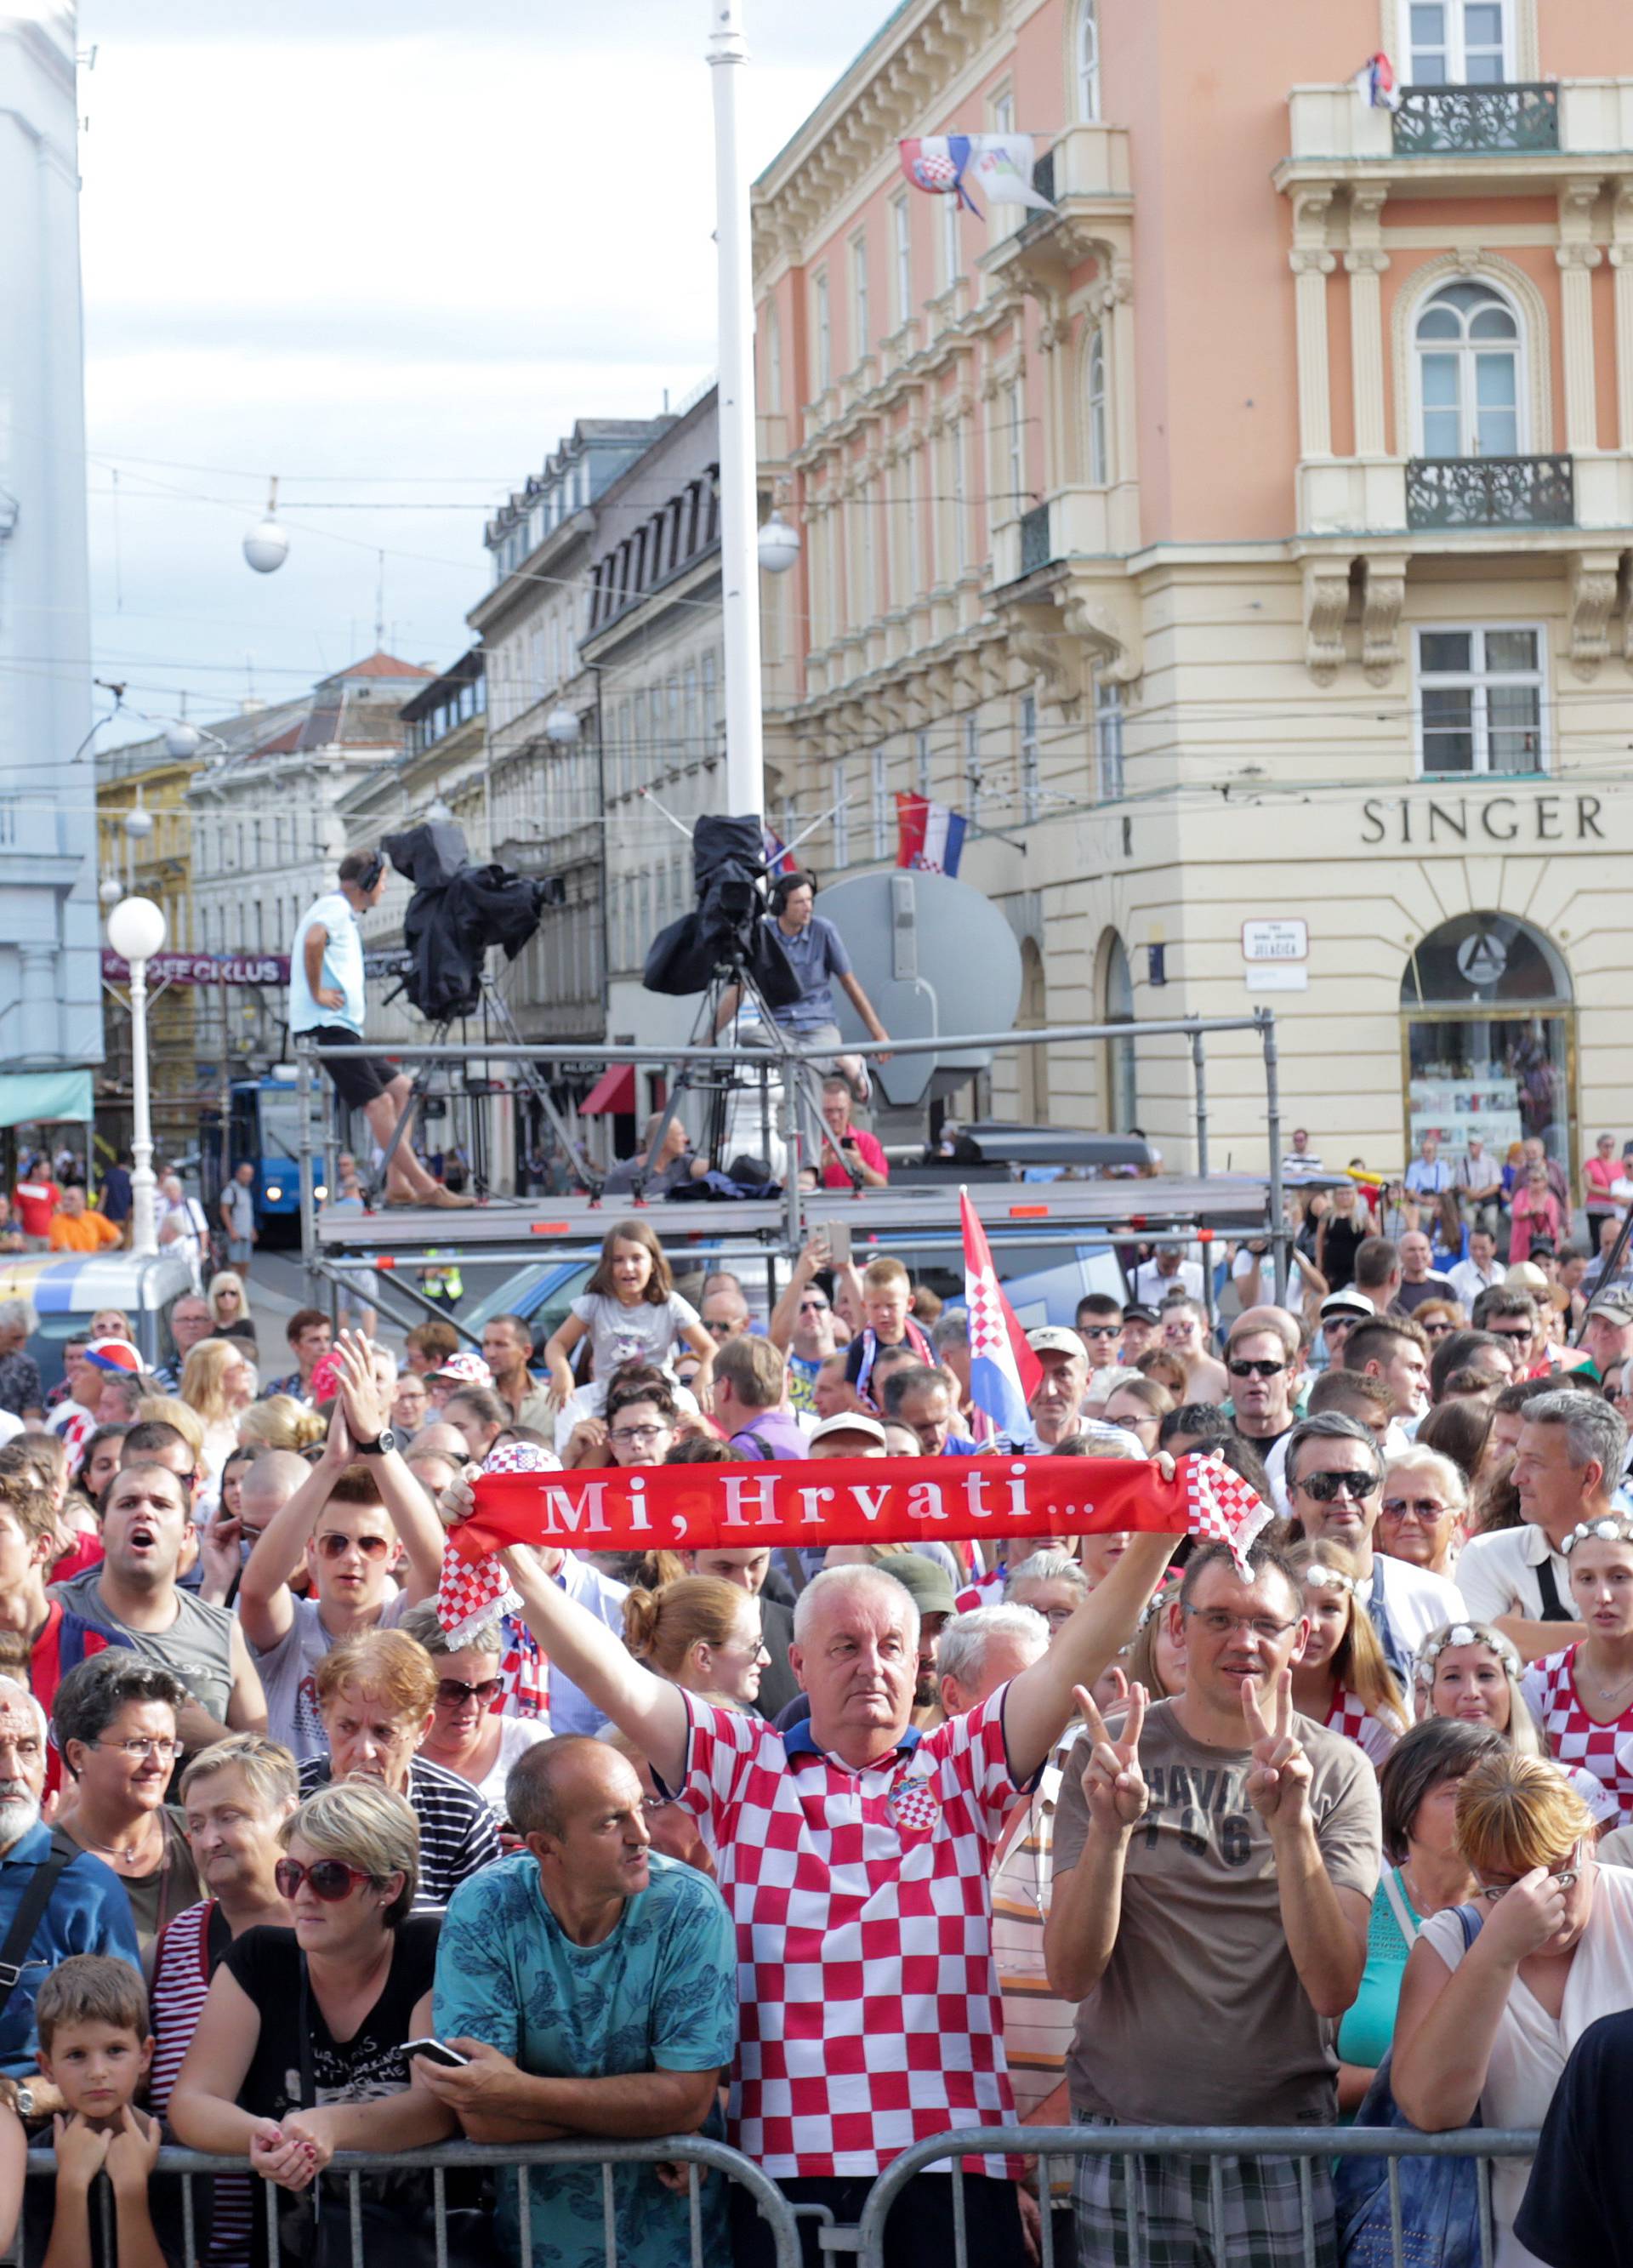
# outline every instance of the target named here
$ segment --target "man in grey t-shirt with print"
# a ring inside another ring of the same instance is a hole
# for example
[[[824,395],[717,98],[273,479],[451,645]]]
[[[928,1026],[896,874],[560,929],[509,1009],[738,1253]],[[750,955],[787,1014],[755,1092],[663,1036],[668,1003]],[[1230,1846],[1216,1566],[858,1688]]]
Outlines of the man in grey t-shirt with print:
[[[1358,1746],[1292,1712],[1290,1670],[1309,1629],[1299,1579],[1276,1551],[1254,1544],[1245,1583],[1224,1545],[1195,1552],[1171,1614],[1187,1655],[1185,1692],[1145,1711],[1137,1694],[1114,1740],[1094,1713],[1066,1769],[1056,1823],[1054,1887],[1044,1949],[1051,1989],[1082,2004],[1067,2072],[1074,2118],[1092,2124],[1328,2124],[1336,2117],[1336,2025],[1359,1990],[1379,1860],[1379,1805],[1372,1768]],[[1210,2259],[1208,2166],[1179,2158],[1136,2157],[1118,2154],[1080,2159],[1075,2188],[1081,2268],[1110,2268],[1126,2258],[1128,2224],[1137,2216],[1152,2261]],[[1299,2160],[1275,2155],[1220,2161],[1225,2228],[1239,2230],[1255,2268],[1297,2268],[1333,2259],[1333,2205],[1326,2164],[1309,2164],[1317,2250],[1305,2252]]]

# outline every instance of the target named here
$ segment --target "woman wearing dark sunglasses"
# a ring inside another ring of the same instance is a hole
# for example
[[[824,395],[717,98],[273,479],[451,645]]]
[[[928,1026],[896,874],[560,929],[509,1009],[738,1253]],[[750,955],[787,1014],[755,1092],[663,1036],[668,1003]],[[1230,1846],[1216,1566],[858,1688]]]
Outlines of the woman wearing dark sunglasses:
[[[468,1782],[488,1804],[503,1830],[506,1818],[505,1784],[511,1764],[528,1748],[552,1734],[548,1714],[526,1717],[498,1713],[504,1690],[501,1670],[504,1640],[497,1621],[474,1634],[461,1648],[450,1650],[433,1607],[428,1604],[413,1609],[398,1625],[403,1635],[417,1641],[429,1655],[438,1680],[430,1727],[420,1742],[418,1756]]]
[[[434,2141],[452,2132],[452,2117],[416,2081],[403,2046],[431,2030],[431,1989],[440,1916],[412,1914],[419,1877],[418,1823],[408,1803],[385,1788],[349,1784],[313,1793],[280,1830],[283,1851],[274,1878],[293,1916],[293,1927],[253,1927],[229,1945],[216,1972],[170,2101],[170,2124],[187,2146],[247,2159],[251,2171],[297,2193],[310,2191],[336,2149],[391,2152]],[[414,2258],[414,2232],[429,2219],[428,2202],[411,2176],[364,2176],[364,2224],[370,2257]],[[333,2215],[342,2259],[349,2209],[343,2185],[321,2182],[316,2201],[321,2257],[330,2257],[324,2223]],[[320,2257],[306,2214],[282,2215],[285,2259]],[[265,2217],[254,2213],[252,2260],[268,2262]]]

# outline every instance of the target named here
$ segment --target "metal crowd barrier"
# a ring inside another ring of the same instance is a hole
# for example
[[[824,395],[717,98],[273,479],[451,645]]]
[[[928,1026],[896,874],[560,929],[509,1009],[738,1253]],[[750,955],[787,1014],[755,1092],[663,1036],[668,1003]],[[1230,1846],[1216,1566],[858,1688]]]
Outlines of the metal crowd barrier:
[[[1210,2161],[1210,2241],[1216,2258],[1224,2261],[1222,2159],[1272,2155],[1299,2159],[1303,2268],[1322,2268],[1335,2257],[1330,2242],[1320,2250],[1311,2172],[1315,2161],[1349,2156],[1387,2159],[1392,2227],[1388,2268],[1413,2268],[1404,2251],[1398,2167],[1402,2157],[1472,2157],[1476,2160],[1482,2268],[1494,2268],[1496,2248],[1490,2192],[1491,2166],[1497,2159],[1533,2156],[1539,2139],[1534,2132],[1473,2129],[1429,2134],[1402,2129],[1343,2128],[1025,2127],[972,2128],[924,2140],[897,2157],[870,2190],[854,2242],[863,2268],[886,2268],[886,2221],[908,2181],[945,2160],[953,2160],[954,2268],[969,2268],[961,2158],[997,2153],[1036,2157],[1036,2190],[1041,2210],[1041,2268],[1056,2268],[1058,2257],[1050,2220],[1052,2164],[1067,2156],[1122,2157],[1126,2186],[1134,2189],[1137,2159],[1154,2156]],[[1149,2268],[1145,2233],[1136,2216],[1129,2217],[1122,2268]]]
[[[350,2268],[383,2268],[378,2258],[365,2261],[361,2176],[372,2173],[432,2172],[435,2268],[449,2268],[446,2174],[488,2167],[513,2175],[517,2186],[519,2268],[530,2268],[533,2237],[530,2169],[558,2166],[599,2166],[601,2170],[605,2268],[619,2268],[614,2168],[623,2165],[681,2161],[688,2167],[689,2268],[723,2268],[703,2250],[701,2183],[710,2169],[747,2191],[770,2229],[779,2268],[799,2268],[800,2246],[795,2213],[776,2183],[751,2161],[724,2144],[693,2135],[634,2141],[488,2146],[455,2142],[393,2154],[336,2153],[326,2172],[346,2179]],[[246,2176],[246,2161],[168,2146],[160,2151],[156,2173],[182,2176],[183,2229],[187,2263],[199,2259],[195,2181],[220,2175]],[[296,2194],[263,2180],[256,2210],[265,2212],[269,2260],[280,2259],[279,2219]],[[102,2257],[115,2258],[112,2193],[107,2180],[99,2180],[92,2202],[101,2210]],[[32,2148],[27,2156],[28,2178],[55,2179],[55,2152]],[[4,2257],[20,2268],[38,2268],[24,2258],[20,2227],[14,2250]]]

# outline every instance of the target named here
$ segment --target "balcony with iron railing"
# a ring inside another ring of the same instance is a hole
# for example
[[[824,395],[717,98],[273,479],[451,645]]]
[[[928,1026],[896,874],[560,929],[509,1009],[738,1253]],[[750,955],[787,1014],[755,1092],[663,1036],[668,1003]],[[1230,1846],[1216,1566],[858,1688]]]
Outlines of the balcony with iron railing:
[[[1405,465],[1406,526],[1412,530],[1475,528],[1556,528],[1574,526],[1576,514],[1573,460],[1568,454],[1410,459]]]
[[[1559,89],[1554,82],[1517,82],[1498,84],[1404,87],[1391,122],[1393,149],[1397,157],[1446,152],[1555,151],[1560,148]]]

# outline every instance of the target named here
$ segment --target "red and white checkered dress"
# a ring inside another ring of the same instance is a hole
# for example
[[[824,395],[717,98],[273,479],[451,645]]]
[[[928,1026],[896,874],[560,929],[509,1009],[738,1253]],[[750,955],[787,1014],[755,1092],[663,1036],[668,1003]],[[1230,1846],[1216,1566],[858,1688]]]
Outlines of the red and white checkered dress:
[[[805,1725],[783,1734],[758,1719],[686,1695],[693,1727],[683,1800],[697,1815],[738,1932],[740,2028],[728,2111],[729,2139],[774,2177],[872,2176],[912,2142],[956,2127],[1013,2122],[1013,2102],[1004,2054],[1001,1994],[992,1953],[989,1869],[1005,1816],[1019,1793],[1004,1749],[1001,1689],[983,1705],[896,1749],[877,1767],[853,1772],[816,1749]],[[1011,2169],[1002,2156],[975,2161],[1000,2179]]]
[[[1612,1722],[1599,1725],[1589,1717],[1576,1688],[1575,1668],[1578,1647],[1573,1645],[1563,1652],[1534,1661],[1526,1681],[1526,1692],[1554,1757],[1565,1766],[1584,1768],[1600,1780],[1619,1805],[1625,1818],[1633,1813],[1633,1771],[1622,1761],[1622,1750],[1633,1757],[1633,1704]]]
[[[1359,1697],[1345,1690],[1338,1689],[1326,1720],[1327,1727],[1359,1745],[1377,1770],[1384,1763],[1402,1737],[1402,1728],[1390,1719],[1370,1712]]]

